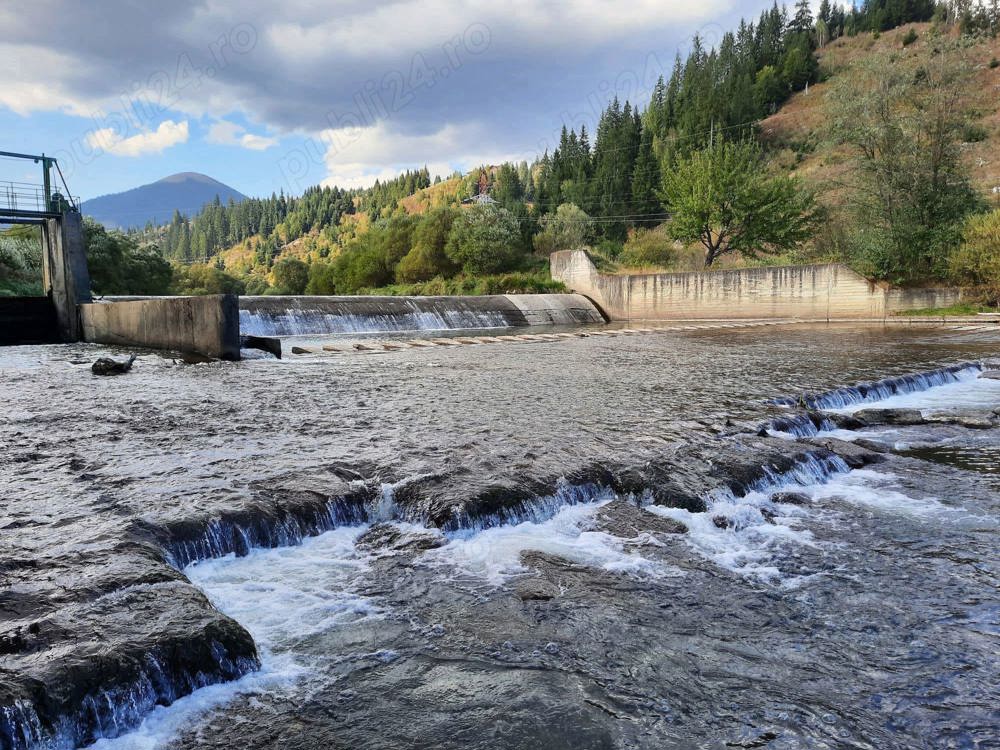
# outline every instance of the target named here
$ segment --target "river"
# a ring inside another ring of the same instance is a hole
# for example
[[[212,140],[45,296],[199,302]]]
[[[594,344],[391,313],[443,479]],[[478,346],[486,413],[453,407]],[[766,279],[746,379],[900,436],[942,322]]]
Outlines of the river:
[[[1000,748],[1000,606],[997,550],[1000,503],[1000,381],[979,377],[983,362],[1000,356],[1000,333],[838,325],[788,325],[648,334],[192,365],[147,352],[123,378],[93,378],[88,363],[109,350],[91,345],[0,349],[4,409],[0,416],[0,571],[4,576],[0,646],[0,741],[2,747],[195,748],[945,748]],[[873,408],[918,409],[923,415],[907,424],[849,424],[845,419]],[[832,421],[802,429],[804,402],[823,407]],[[885,388],[845,386],[884,378]]]

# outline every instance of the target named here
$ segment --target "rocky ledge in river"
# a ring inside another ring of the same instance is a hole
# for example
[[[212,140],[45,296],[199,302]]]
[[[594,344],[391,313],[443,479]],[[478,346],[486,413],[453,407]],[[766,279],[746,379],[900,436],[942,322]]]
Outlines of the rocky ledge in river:
[[[570,471],[529,476],[519,467],[503,467],[475,477],[461,467],[405,481],[368,466],[332,466],[309,476],[289,476],[251,484],[247,492],[213,499],[211,512],[198,514],[176,508],[140,516],[124,507],[106,509],[102,526],[73,522],[73,545],[59,543],[66,533],[39,522],[20,521],[15,541],[5,540],[0,561],[8,586],[1,598],[6,620],[0,626],[0,745],[15,748],[38,746],[54,736],[75,747],[133,728],[154,705],[167,704],[205,685],[237,678],[259,665],[255,645],[244,628],[218,611],[179,571],[185,564],[228,554],[245,555],[251,547],[288,545],[337,526],[391,518],[414,520],[445,530],[466,526],[480,527],[549,517],[562,506],[613,494],[621,498],[602,509],[597,523],[610,533],[632,539],[648,533],[661,538],[684,532],[683,526],[640,509],[647,502],[705,512],[707,493],[724,489],[739,495],[782,480],[821,481],[826,474],[869,460],[853,445],[826,443],[807,444],[739,435],[668,447],[641,460],[592,462]],[[358,543],[415,554],[442,541],[438,530],[416,537],[398,536],[391,526],[375,525]]]

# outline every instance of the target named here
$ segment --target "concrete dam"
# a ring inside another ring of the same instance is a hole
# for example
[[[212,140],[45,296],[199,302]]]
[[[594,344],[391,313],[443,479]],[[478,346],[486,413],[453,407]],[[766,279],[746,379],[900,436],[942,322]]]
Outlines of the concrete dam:
[[[534,326],[570,326],[606,323],[601,311],[585,296],[569,294],[467,296],[463,297],[281,296],[237,297],[233,295],[190,297],[114,297],[79,305],[83,341],[174,350],[215,358],[239,359],[242,338],[271,339],[294,336],[520,328]]]
[[[544,294],[540,295],[497,295],[473,297],[315,296],[275,296],[243,297],[239,298],[239,322],[241,335],[280,336],[492,329],[546,325],[572,325],[605,323],[603,316],[589,300],[579,295]]]

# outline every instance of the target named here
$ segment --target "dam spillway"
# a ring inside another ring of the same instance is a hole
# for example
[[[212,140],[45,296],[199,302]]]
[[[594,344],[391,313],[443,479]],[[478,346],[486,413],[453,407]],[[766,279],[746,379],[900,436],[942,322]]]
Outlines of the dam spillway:
[[[585,296],[564,294],[542,294],[538,295],[498,295],[458,297],[328,296],[246,296],[239,299],[240,334],[256,336],[280,336],[492,329],[523,327],[539,325],[580,325],[605,323],[603,315]]]

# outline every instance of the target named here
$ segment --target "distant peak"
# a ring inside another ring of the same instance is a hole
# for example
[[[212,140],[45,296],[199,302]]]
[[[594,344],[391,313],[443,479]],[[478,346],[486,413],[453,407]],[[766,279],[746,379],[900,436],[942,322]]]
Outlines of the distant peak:
[[[176,183],[180,182],[191,181],[214,184],[222,184],[213,178],[205,174],[194,172],[181,172],[163,178],[157,181],[160,183]]]

